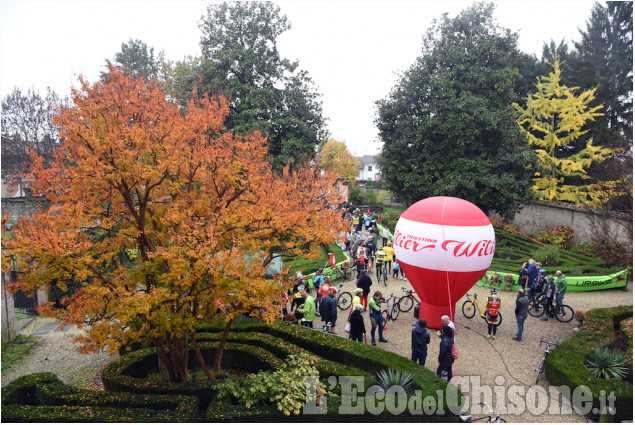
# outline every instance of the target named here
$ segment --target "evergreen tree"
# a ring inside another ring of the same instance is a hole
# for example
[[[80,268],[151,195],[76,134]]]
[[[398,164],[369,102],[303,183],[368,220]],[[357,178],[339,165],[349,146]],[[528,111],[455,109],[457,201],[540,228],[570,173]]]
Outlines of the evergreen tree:
[[[515,81],[518,77],[516,35],[498,26],[493,19],[493,4],[476,3],[451,20],[446,13],[425,35],[422,54],[402,77],[386,99],[377,102],[378,114],[376,121],[383,144],[379,165],[388,188],[401,200],[411,203],[430,196],[454,196],[469,200],[485,211],[494,210],[504,214],[512,214],[530,197],[531,166],[536,160],[515,123],[515,111],[511,105],[515,98]]]
[[[632,48],[633,36],[633,2],[608,1],[605,7],[597,2],[593,8],[585,30],[580,32],[582,40],[574,45],[578,51],[579,60],[573,70],[577,84],[587,90],[597,86],[596,97],[598,101],[604,104],[604,115],[596,120],[590,127],[590,133],[599,145],[626,148],[632,146],[632,132],[633,112],[632,89],[633,52]]]
[[[282,58],[277,49],[276,38],[291,27],[285,15],[281,15],[279,6],[269,2],[233,2],[209,6],[200,24],[203,35],[200,42],[203,56],[202,71],[202,85],[204,90],[225,95],[231,99],[230,114],[225,126],[239,134],[247,134],[258,130],[268,137],[269,154],[277,171],[287,163],[296,164],[303,160],[314,156],[316,147],[320,141],[327,138],[321,103],[312,81],[306,72],[299,69],[298,63]]]
[[[606,200],[604,194],[596,184],[574,184],[576,177],[584,181],[589,179],[587,170],[593,162],[600,162],[612,156],[613,150],[592,145],[593,139],[589,138],[584,149],[572,154],[571,145],[582,138],[589,130],[584,128],[585,124],[602,115],[601,111],[602,105],[589,106],[594,99],[595,88],[576,95],[577,87],[569,88],[561,83],[561,75],[560,62],[556,56],[552,72],[547,76],[543,76],[536,85],[537,91],[527,97],[526,109],[514,104],[521,114],[517,121],[532,146],[536,146],[541,168],[534,179],[533,189],[538,199],[571,202],[578,205],[601,206]]]

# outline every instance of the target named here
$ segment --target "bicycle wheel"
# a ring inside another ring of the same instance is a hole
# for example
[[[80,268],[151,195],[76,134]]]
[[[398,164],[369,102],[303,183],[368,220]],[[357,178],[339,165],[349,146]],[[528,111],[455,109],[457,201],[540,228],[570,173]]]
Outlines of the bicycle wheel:
[[[393,305],[391,312],[391,320],[395,321],[399,315],[400,311],[398,307],[398,305]]]
[[[386,325],[389,319],[388,311],[387,309],[382,311],[382,315],[384,320],[384,326]]]
[[[402,312],[407,312],[411,310],[414,304],[414,302],[411,296],[410,295],[406,295],[406,296],[401,297],[398,303],[399,310]]]
[[[529,314],[534,317],[539,317],[543,315],[544,313],[544,306],[540,300],[534,300],[529,302],[528,309]]]
[[[555,315],[556,319],[561,322],[566,323],[570,322],[573,318],[574,316],[574,312],[572,308],[570,306],[566,305],[562,305],[558,310],[556,314]]]
[[[500,326],[502,322],[502,315],[499,311],[498,317],[497,315],[498,319],[497,326]]]
[[[338,297],[337,300],[337,305],[340,310],[345,310],[349,308],[352,302],[353,298],[352,294],[348,292],[341,292]]]
[[[462,307],[462,311],[465,317],[469,319],[474,317],[476,310],[475,306],[473,302],[468,300],[463,303]]]
[[[384,265],[383,270],[383,280],[385,284],[385,285],[387,288],[387,284],[388,280],[386,267]]]
[[[544,374],[545,364],[545,359],[543,359],[541,364],[539,368],[538,369],[538,374],[536,379],[536,383],[537,385],[539,381],[541,376]]]

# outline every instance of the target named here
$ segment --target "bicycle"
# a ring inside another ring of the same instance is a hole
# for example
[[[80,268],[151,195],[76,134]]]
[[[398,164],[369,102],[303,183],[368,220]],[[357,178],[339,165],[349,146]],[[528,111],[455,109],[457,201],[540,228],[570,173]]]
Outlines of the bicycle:
[[[498,413],[491,408],[488,403],[484,402],[480,402],[479,405],[487,407],[489,411],[489,415],[484,416],[479,418],[475,418],[471,415],[459,415],[460,422],[469,423],[479,421],[487,418],[487,422],[486,420],[485,423],[506,423],[506,420],[500,417]]]
[[[541,336],[540,345],[541,347],[544,342],[546,345],[546,347],[544,351],[544,355],[541,363],[539,367],[535,368],[535,371],[539,372],[538,373],[538,375],[536,379],[536,383],[537,385],[539,381],[541,376],[544,375],[545,369],[546,358],[550,353],[551,346],[553,345],[557,348],[559,344],[551,342],[544,340]]]
[[[341,278],[343,283],[344,282],[352,279],[352,271],[350,266],[346,267],[344,267],[340,265],[335,268],[334,267],[333,274],[335,277],[334,276],[333,281],[337,280]]]
[[[383,261],[377,260],[377,264],[376,262],[377,267],[376,274],[377,281],[379,284],[382,280],[387,288],[388,277],[387,270],[387,265],[386,261]]]
[[[492,275],[487,274],[487,271],[476,283],[476,285],[481,287],[487,284],[494,287],[498,289],[504,289],[506,287],[504,278],[495,271],[494,271]]]
[[[397,297],[392,294],[387,300],[386,303],[387,308],[382,311],[382,315],[384,318],[384,326],[386,326],[389,320],[395,321],[399,315],[398,301],[396,299]]]
[[[338,294],[336,298],[337,307],[341,310],[346,310],[351,306],[353,299],[353,295],[349,292],[341,290],[344,284],[342,281],[338,286],[339,286]]]
[[[420,305],[420,300],[414,295],[414,291],[412,289],[408,289],[402,286],[402,291],[407,293],[398,300],[399,311],[403,312],[407,312],[411,310],[415,302]]]
[[[477,310],[482,318],[487,322],[487,309],[484,301],[477,298],[477,294],[475,293],[473,294],[474,300],[470,300],[470,294],[465,294],[468,300],[463,303],[462,307],[462,311],[464,315],[468,320],[474,317]],[[497,327],[502,323],[502,315],[499,311],[497,318]],[[483,305],[483,310],[479,305],[479,303]]]
[[[552,316],[562,323],[568,323],[574,318],[574,313],[573,308],[565,304],[559,305],[556,303],[551,305],[550,312],[557,312],[552,314]],[[531,300],[528,305],[528,313],[534,317],[540,317],[545,313],[547,301],[545,294],[540,293]]]

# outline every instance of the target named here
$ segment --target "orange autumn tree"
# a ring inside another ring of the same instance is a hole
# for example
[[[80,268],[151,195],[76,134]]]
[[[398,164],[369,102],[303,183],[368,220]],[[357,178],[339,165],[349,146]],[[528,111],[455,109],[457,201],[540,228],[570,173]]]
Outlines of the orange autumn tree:
[[[274,174],[266,158],[266,139],[257,133],[240,139],[223,130],[223,122],[228,114],[228,101],[223,98],[192,99],[183,113],[156,85],[126,76],[113,68],[105,79],[92,85],[80,78],[80,87],[72,91],[74,106],[61,111],[55,121],[64,140],[49,169],[42,158],[34,156],[33,191],[45,195],[53,205],[49,210],[20,221],[13,231],[15,238],[2,243],[4,260],[16,260],[25,272],[13,289],[32,291],[52,281],[65,291],[65,280],[83,282],[81,288],[63,300],[64,309],[54,309],[51,302],[39,311],[85,329],[85,334],[77,338],[84,353],[106,348],[112,353],[131,341],[150,335],[157,350],[159,371],[166,382],[185,382],[188,378],[188,351],[190,342],[209,377],[213,378],[196,343],[196,324],[226,322],[224,337],[214,360],[214,367],[219,370],[224,342],[233,320],[239,313],[257,313],[271,323],[280,312],[281,294],[290,287],[283,274],[267,280],[264,273],[277,254],[316,256],[320,243],[332,243],[334,236],[344,228],[337,210],[328,207],[339,202],[333,176],[320,176],[318,167]]]

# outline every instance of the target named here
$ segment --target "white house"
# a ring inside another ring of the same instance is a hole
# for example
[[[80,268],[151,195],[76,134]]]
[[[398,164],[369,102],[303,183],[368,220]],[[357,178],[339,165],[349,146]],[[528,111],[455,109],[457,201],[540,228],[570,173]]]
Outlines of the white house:
[[[375,156],[371,155],[366,155],[359,157],[354,157],[357,161],[358,165],[358,172],[357,179],[362,181],[371,180],[379,180],[381,177],[381,173],[379,168],[377,164],[377,160]]]

